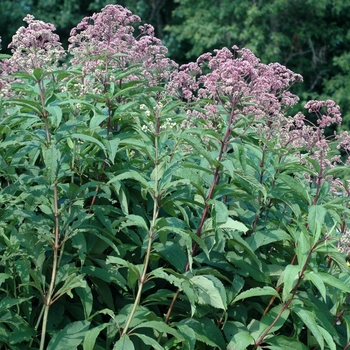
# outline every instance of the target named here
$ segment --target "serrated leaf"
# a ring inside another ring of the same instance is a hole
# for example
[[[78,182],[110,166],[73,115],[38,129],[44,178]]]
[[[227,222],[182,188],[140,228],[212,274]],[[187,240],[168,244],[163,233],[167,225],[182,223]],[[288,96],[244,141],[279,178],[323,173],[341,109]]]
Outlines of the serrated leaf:
[[[273,350],[309,350],[309,348],[299,341],[293,338],[288,337],[280,335],[267,339],[266,338],[266,343],[270,345],[265,347],[268,349]]]
[[[246,350],[249,346],[254,344],[254,339],[249,333],[248,329],[242,323],[229,321],[224,324],[224,333],[226,338],[228,342],[227,349],[225,350]]]
[[[0,312],[10,309],[12,306],[21,304],[21,303],[29,300],[33,297],[27,298],[10,298],[4,297],[0,302]]]
[[[189,280],[193,283],[195,292],[197,293],[197,299],[199,304],[208,305],[221,309],[226,310],[227,306],[226,294],[224,286],[220,280],[213,276],[207,275],[201,276],[194,276]]]
[[[123,337],[116,342],[113,348],[113,350],[135,350],[133,342],[130,339],[128,335],[124,335]]]
[[[152,185],[143,177],[137,172],[132,170],[128,171],[116,176],[109,180],[107,184],[111,184],[112,182],[121,180],[130,179],[128,178],[133,179],[139,182],[144,186],[147,188],[152,189]]]
[[[247,238],[247,242],[254,252],[257,248],[258,248],[262,246],[267,245],[274,242],[291,240],[292,238],[288,233],[282,230],[268,230],[264,231],[258,231],[254,233],[254,234]]]
[[[86,284],[84,288],[79,288],[81,287],[76,288],[75,291],[78,295],[82,304],[84,311],[84,315],[86,319],[90,316],[92,309],[93,302],[93,298],[91,290],[88,284]]]
[[[308,218],[308,220],[309,228],[314,238],[314,242],[316,243],[319,239],[321,234],[321,229],[324,222],[327,211],[326,210],[322,205],[313,205],[309,207]]]
[[[300,270],[299,266],[291,265],[287,265],[283,273],[284,281],[282,297],[282,299],[284,302],[288,300],[289,294],[293,289],[296,284],[299,277],[299,274]]]
[[[324,283],[332,287],[334,287],[346,293],[350,293],[350,287],[343,282],[337,278],[331,275],[326,273],[318,272],[319,276],[320,276]]]
[[[152,349],[159,350],[164,350],[164,348],[154,339],[146,335],[135,332],[135,333],[132,334],[134,335],[141,339],[145,345],[148,345],[152,347]]]
[[[194,350],[195,348],[196,338],[194,330],[188,326],[184,324],[176,324],[177,328],[180,334],[185,338],[186,342],[187,343],[183,343],[183,349],[190,350]]]
[[[164,321],[159,321],[153,320],[155,321],[149,321],[143,322],[134,327],[134,330],[140,328],[150,328],[154,330],[158,333],[163,333],[170,334],[177,338],[181,341],[185,340],[179,332],[175,329],[166,324]]]
[[[101,123],[109,117],[107,114],[100,114],[94,113],[94,114],[90,121],[90,128],[93,129],[97,127],[99,128]]]
[[[283,309],[284,305],[280,304],[272,308],[260,321],[254,320],[250,323],[248,327],[251,332],[251,335],[257,342],[265,333],[267,329],[268,331],[267,335],[272,334],[278,330],[284,325],[288,318],[290,314],[290,309]]]
[[[324,283],[322,279],[319,275],[319,274],[312,271],[306,271],[304,277],[307,280],[311,281],[313,285],[317,288],[321,295],[325,303],[327,297],[325,284]]]
[[[83,345],[83,350],[94,350],[95,348],[95,346],[96,340],[100,332],[109,326],[111,325],[107,323],[103,323],[105,324],[101,324],[87,331],[84,338]]]
[[[318,328],[324,339],[328,345],[330,349],[331,350],[336,350],[337,348],[332,336],[331,335],[327,330],[320,326],[318,326]]]
[[[306,262],[308,258],[308,257],[311,247],[310,248],[309,234],[306,230],[302,229],[301,231],[300,229],[299,235],[297,241],[296,253],[297,255],[299,268],[302,269]]]
[[[74,134],[70,134],[69,137],[75,139],[73,138],[77,139],[98,145],[101,149],[102,150],[106,153],[106,147],[97,139],[96,138],[89,135],[82,134],[76,133],[72,133]]]
[[[90,322],[86,320],[82,321],[77,321],[69,324],[63,329],[54,334],[47,347],[47,350],[66,350],[72,348],[77,348],[82,342],[87,332],[90,325]]]
[[[277,298],[281,298],[280,297],[276,290],[273,288],[269,286],[265,286],[261,288],[261,287],[252,288],[239,294],[232,302],[233,303],[239,300],[240,300],[251,297],[262,296],[268,295],[271,296],[276,296]]]
[[[48,180],[51,184],[54,183],[57,177],[58,169],[58,164],[60,157],[60,153],[55,144],[51,143],[48,149],[44,150],[43,155],[47,173],[46,172]]]
[[[223,201],[214,200],[213,207],[213,216],[215,224],[216,225],[224,224],[227,223],[228,217],[228,209],[225,203],[221,202]]]
[[[192,318],[183,320],[178,323],[180,325],[185,325],[191,328],[194,332],[196,339],[208,345],[213,347],[217,347],[222,350],[226,349],[225,341],[223,335],[219,329],[211,319],[207,318],[200,318],[196,319]]]
[[[57,299],[62,296],[62,295],[67,294],[71,297],[72,297],[72,295],[71,291],[76,288],[85,288],[87,284],[85,280],[84,279],[84,275],[80,274],[71,273],[63,279],[64,282],[62,287],[59,288],[55,293],[53,299]]]
[[[63,114],[61,108],[58,106],[49,106],[45,108],[51,115],[51,117],[52,125],[57,128],[60,126],[62,120],[62,116]]]
[[[284,283],[282,297],[282,299],[285,303],[289,297],[289,295],[293,289],[296,284],[299,277],[299,274],[300,270],[299,266],[291,265],[287,265],[287,266],[284,271]]]
[[[120,141],[119,139],[115,137],[114,139],[108,140],[104,139],[103,142],[105,146],[107,151],[108,157],[112,164],[114,164],[116,154],[119,149],[119,145]]]
[[[307,203],[310,205],[312,201],[309,194],[304,187],[302,183],[294,179],[292,176],[286,175],[282,173],[283,174],[279,174],[278,179],[283,181],[291,190],[293,192],[294,192]]]
[[[234,336],[230,341],[227,346],[227,350],[245,350],[249,347],[247,346],[254,344],[254,338],[247,332],[239,332],[234,335]]]
[[[304,309],[297,307],[293,307],[292,311],[297,314],[297,315],[306,326],[311,332],[315,338],[322,350],[323,348],[324,350],[324,339],[321,332],[320,331],[315,319],[315,315],[308,311]]]
[[[177,271],[184,271],[187,263],[187,257],[181,246],[177,243],[172,242],[168,240],[165,244],[157,243],[153,245],[154,249],[167,261],[176,268]]]

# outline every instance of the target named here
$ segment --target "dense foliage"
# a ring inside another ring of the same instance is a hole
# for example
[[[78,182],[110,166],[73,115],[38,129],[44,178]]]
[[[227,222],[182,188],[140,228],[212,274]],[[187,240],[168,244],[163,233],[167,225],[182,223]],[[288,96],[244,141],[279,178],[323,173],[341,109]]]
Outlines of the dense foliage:
[[[350,137],[347,131],[326,138],[324,129],[342,122],[338,106],[331,100],[308,102],[305,107],[316,121],[313,125],[301,112],[291,116],[288,111],[299,99],[288,90],[303,78],[277,63],[263,64],[249,49],[226,48],[202,55],[194,62],[180,66],[166,57],[167,49],[155,35],[151,25],[142,25],[134,35],[135,24],[141,20],[121,6],[108,5],[92,17],[85,18],[70,32],[68,66],[58,64],[66,54],[52,25],[26,15],[27,26],[18,30],[11,43],[12,55],[2,55],[0,63],[0,163],[0,321],[0,344],[3,349],[125,349],[291,349],[348,349],[350,345],[350,324],[349,309],[350,277],[346,260],[349,249],[349,165]]]

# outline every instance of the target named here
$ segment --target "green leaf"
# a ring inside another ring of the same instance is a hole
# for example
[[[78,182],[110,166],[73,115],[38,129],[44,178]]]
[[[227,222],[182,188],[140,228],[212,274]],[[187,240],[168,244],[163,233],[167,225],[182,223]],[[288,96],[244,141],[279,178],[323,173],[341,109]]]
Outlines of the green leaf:
[[[210,305],[216,308],[226,310],[227,306],[226,294],[225,289],[221,281],[214,276],[206,275],[200,276],[194,276],[189,280],[193,283],[194,289],[197,294],[198,302],[200,304],[206,305]]]
[[[13,103],[15,105],[26,107],[30,110],[35,112],[36,113],[40,116],[42,116],[42,108],[40,103],[38,102],[26,100],[18,99],[10,99],[5,102],[9,103]]]
[[[332,336],[331,335],[330,333],[326,331],[323,327],[319,326],[318,327],[318,328],[324,338],[324,339],[328,345],[330,349],[331,350],[336,350],[337,348]]]
[[[251,336],[257,341],[264,335],[268,328],[268,332],[266,335],[272,334],[278,330],[283,327],[288,318],[290,314],[290,309],[283,309],[284,305],[280,304],[272,308],[260,321],[254,320],[249,324],[248,328],[251,332]]]
[[[130,214],[128,215],[126,215],[126,217],[127,221],[121,225],[124,227],[127,226],[137,226],[142,228],[146,230],[147,231],[149,230],[148,226],[144,218],[138,215]]]
[[[228,217],[226,222],[222,224],[218,225],[218,228],[230,230],[235,230],[240,232],[244,232],[244,233],[248,231],[248,227],[240,221],[234,220],[232,218]]]
[[[44,70],[41,68],[36,68],[33,70],[33,74],[36,80],[41,80],[43,76]]]
[[[337,278],[329,274],[321,272],[318,272],[318,274],[321,278],[323,282],[331,287],[334,287],[346,293],[350,293],[350,287],[343,282]]]
[[[86,319],[90,316],[92,310],[93,304],[93,298],[91,290],[88,284],[87,285],[86,283],[84,288],[79,288],[81,287],[76,288],[75,291],[78,295],[83,306],[84,311],[84,315]]]
[[[107,151],[108,157],[112,164],[114,164],[116,154],[119,149],[119,145],[120,141],[117,137],[114,138],[110,140],[103,139],[103,142],[105,146]]]
[[[245,350],[247,349],[249,345],[253,345],[254,343],[254,338],[248,333],[250,332],[239,332],[238,334],[237,332],[229,342],[227,346],[227,350]]]
[[[294,192],[307,203],[310,205],[312,201],[310,196],[301,182],[294,179],[292,176],[286,175],[282,173],[283,174],[279,174],[278,179],[283,181],[289,187],[292,192]]]
[[[130,339],[128,335],[124,335],[123,337],[116,342],[113,348],[113,350],[135,350],[133,342]]]
[[[110,326],[110,324],[108,323],[103,323],[105,324],[100,324],[97,326],[87,331],[84,338],[83,345],[83,350],[94,350],[95,348],[96,339],[101,331]]]
[[[35,337],[36,332],[34,328],[29,325],[20,315],[11,312],[7,312],[6,316],[1,317],[1,323],[7,323],[7,326],[11,328],[11,332],[8,339],[9,345],[12,345],[30,341],[31,338]]]
[[[130,179],[128,178],[133,179],[139,182],[145,187],[149,189],[153,189],[153,186],[143,177],[137,172],[133,170],[129,170],[131,171],[128,171],[116,176],[109,180],[107,184],[111,184],[112,182],[121,180]]]
[[[299,341],[293,338],[287,337],[282,335],[278,335],[271,338],[266,339],[266,343],[270,345],[265,347],[269,349],[272,350],[309,350],[309,348]]]
[[[224,333],[227,340],[228,341],[227,350],[246,350],[249,346],[254,344],[254,338],[250,335],[248,330],[242,323],[229,321],[224,324]]]
[[[47,350],[66,350],[72,348],[77,348],[82,342],[87,332],[90,325],[90,322],[86,320],[82,321],[77,321],[69,324],[63,329],[54,334],[47,347]]]
[[[251,194],[255,194],[255,190],[254,192],[253,189],[257,190],[259,192],[263,195],[264,200],[266,200],[267,196],[267,193],[265,188],[255,177],[248,173],[240,171],[236,171],[234,174],[234,176],[239,178],[246,182],[248,186],[246,187],[250,189],[249,193]]]
[[[79,133],[72,133],[74,134],[70,134],[69,137],[74,139],[79,139],[88,143],[92,143],[98,145],[101,149],[102,150],[106,153],[106,148],[99,140],[92,136]]]
[[[54,143],[51,143],[48,149],[44,150],[43,155],[46,168],[47,172],[47,177],[50,184],[54,183],[57,177],[58,169],[58,165],[60,158],[61,155],[59,151]]]
[[[4,281],[5,281],[9,278],[13,276],[12,275],[8,273],[0,273],[0,286],[2,285]]]
[[[154,249],[168,262],[175,267],[177,271],[182,272],[184,271],[187,263],[187,257],[181,246],[177,243],[175,243],[171,241],[167,241],[165,244],[157,243],[153,244]]]
[[[213,208],[213,216],[215,224],[216,225],[224,224],[227,223],[228,219],[228,210],[226,204],[221,201],[215,200],[214,199]]]
[[[316,243],[319,239],[321,234],[321,229],[324,222],[327,211],[326,210],[322,205],[313,205],[309,207],[308,220],[309,228],[314,238],[314,242]]]
[[[183,320],[178,323],[180,325],[185,325],[189,327],[194,331],[196,339],[208,345],[213,347],[217,347],[222,350],[226,349],[226,346],[224,338],[220,330],[211,319],[207,318],[200,318],[196,319],[192,318],[188,318]]]
[[[233,303],[234,303],[239,300],[241,300],[247,298],[259,296],[267,296],[265,295],[272,296],[276,296],[277,298],[281,298],[280,297],[276,290],[273,288],[269,286],[265,286],[263,287],[258,287],[252,288],[239,294],[232,302]]]
[[[284,278],[284,283],[282,297],[283,302],[285,302],[288,300],[289,296],[296,284],[299,277],[299,272],[301,271],[299,266],[292,265],[288,265],[285,269],[283,274]]]
[[[94,113],[94,115],[91,119],[89,124],[91,129],[98,128],[100,128],[100,124],[109,117],[107,114],[100,114]]]
[[[71,292],[73,289],[81,287],[81,288],[85,288],[86,286],[86,282],[84,279],[84,275],[82,274],[77,274],[75,270],[77,269],[69,269],[67,270],[61,267],[58,271],[56,281],[55,280],[56,286],[62,282],[63,282],[63,284],[55,293],[53,298],[55,299],[58,298],[67,293],[69,296],[73,297]],[[58,277],[60,276],[61,278]]]
[[[233,165],[232,161],[231,161],[228,159],[225,160],[220,163],[228,170],[228,171],[231,177],[233,177],[234,171],[235,169]]]
[[[254,232],[254,234],[247,238],[246,242],[247,242],[253,251],[254,251],[260,247],[272,243],[279,241],[285,241],[292,240],[292,237],[286,232],[280,229],[276,230],[272,230],[260,231]]]
[[[311,281],[313,285],[317,288],[321,295],[324,301],[325,303],[326,301],[327,296],[326,293],[326,288],[324,283],[322,279],[319,275],[319,273],[316,273],[312,271],[306,271],[304,276],[306,280],[307,280]]]
[[[293,307],[292,310],[308,328],[311,332],[315,338],[322,350],[323,348],[324,350],[324,339],[321,332],[320,333],[319,327],[316,322],[314,314],[304,309],[297,307]]]
[[[190,146],[192,146],[197,153],[205,158],[211,166],[216,167],[218,167],[220,164],[215,157],[211,156],[211,154],[207,149],[203,147],[203,144],[199,142],[197,138],[193,137],[194,136],[190,134],[194,132],[195,131],[191,129],[189,130],[188,131],[188,135],[187,133],[183,133],[182,135],[182,139],[187,142]]]
[[[146,335],[135,332],[133,335],[136,336],[142,340],[144,344],[151,346],[153,349],[158,350],[164,350],[164,349],[157,341],[150,337]]]
[[[61,108],[58,106],[49,106],[45,108],[51,115],[51,117],[52,125],[57,128],[60,126],[62,120],[62,116],[63,114]]]
[[[11,308],[12,306],[21,304],[22,303],[31,299],[33,297],[27,298],[12,298],[4,297],[0,302],[0,312],[5,311]]]
[[[187,343],[183,343],[183,349],[190,350],[194,350],[195,348],[196,339],[196,335],[193,329],[188,326],[184,324],[178,324],[180,323],[176,324],[178,330],[181,335],[186,339]]]
[[[136,330],[134,329],[145,328],[149,328],[153,330],[158,333],[159,336],[161,333],[165,333],[170,334],[182,341],[184,341],[185,340],[179,332],[175,329],[166,324],[164,321],[159,321],[153,320],[155,321],[146,321],[139,324],[132,329]]]
[[[301,229],[298,236],[296,244],[297,244],[296,250],[296,254],[297,254],[299,268],[302,269],[307,261],[310,250],[311,249],[309,239],[309,233],[305,230],[307,229]]]

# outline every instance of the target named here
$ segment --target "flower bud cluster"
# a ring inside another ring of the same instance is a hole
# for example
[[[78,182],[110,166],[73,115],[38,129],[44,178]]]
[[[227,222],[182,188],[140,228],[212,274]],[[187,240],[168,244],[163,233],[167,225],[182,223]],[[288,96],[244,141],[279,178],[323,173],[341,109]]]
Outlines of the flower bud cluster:
[[[140,18],[127,9],[119,5],[107,5],[101,12],[85,18],[76,27],[72,29],[69,40],[70,44],[68,50],[73,55],[72,64],[78,64],[83,66],[83,74],[86,75],[92,74],[95,78],[104,84],[110,78],[107,72],[119,69],[124,69],[132,65],[138,64],[142,66],[142,75],[147,78],[150,85],[154,85],[169,77],[170,71],[177,66],[174,62],[166,58],[167,48],[162,45],[161,41],[154,36],[154,28],[150,25],[146,24],[139,27],[140,35],[137,37],[134,36],[134,27],[137,22],[140,22]],[[133,75],[123,80],[140,80],[140,77]]]
[[[12,39],[12,41],[9,46],[12,50],[12,56],[9,60],[10,65],[17,70],[23,70],[30,73],[36,68],[40,68],[48,70],[56,66],[59,60],[65,56],[65,52],[57,34],[53,33],[56,29],[54,25],[39,20],[35,20],[34,16],[28,14],[23,20],[28,23],[28,27],[20,27]]]

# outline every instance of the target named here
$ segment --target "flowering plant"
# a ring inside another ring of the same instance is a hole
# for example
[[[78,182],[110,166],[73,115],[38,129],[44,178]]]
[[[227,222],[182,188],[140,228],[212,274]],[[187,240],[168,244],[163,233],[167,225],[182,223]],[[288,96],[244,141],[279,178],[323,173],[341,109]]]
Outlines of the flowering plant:
[[[346,258],[349,254],[349,134],[345,132],[328,137],[325,131],[332,124],[341,124],[340,108],[332,101],[309,101],[305,107],[318,120],[313,124],[303,114],[289,115],[298,98],[289,91],[292,85],[302,81],[302,77],[277,63],[265,65],[249,50],[236,47],[202,55],[194,62],[180,66],[166,57],[166,50],[149,25],[140,26],[136,36],[135,25],[140,19],[119,5],[108,5],[98,13],[84,19],[71,32],[68,64],[58,62],[65,54],[52,25],[27,16],[28,27],[19,29],[11,45],[13,54],[0,60],[0,162],[0,226],[1,346],[13,349],[205,349],[270,349],[349,348],[350,327],[349,308],[350,279]]]

